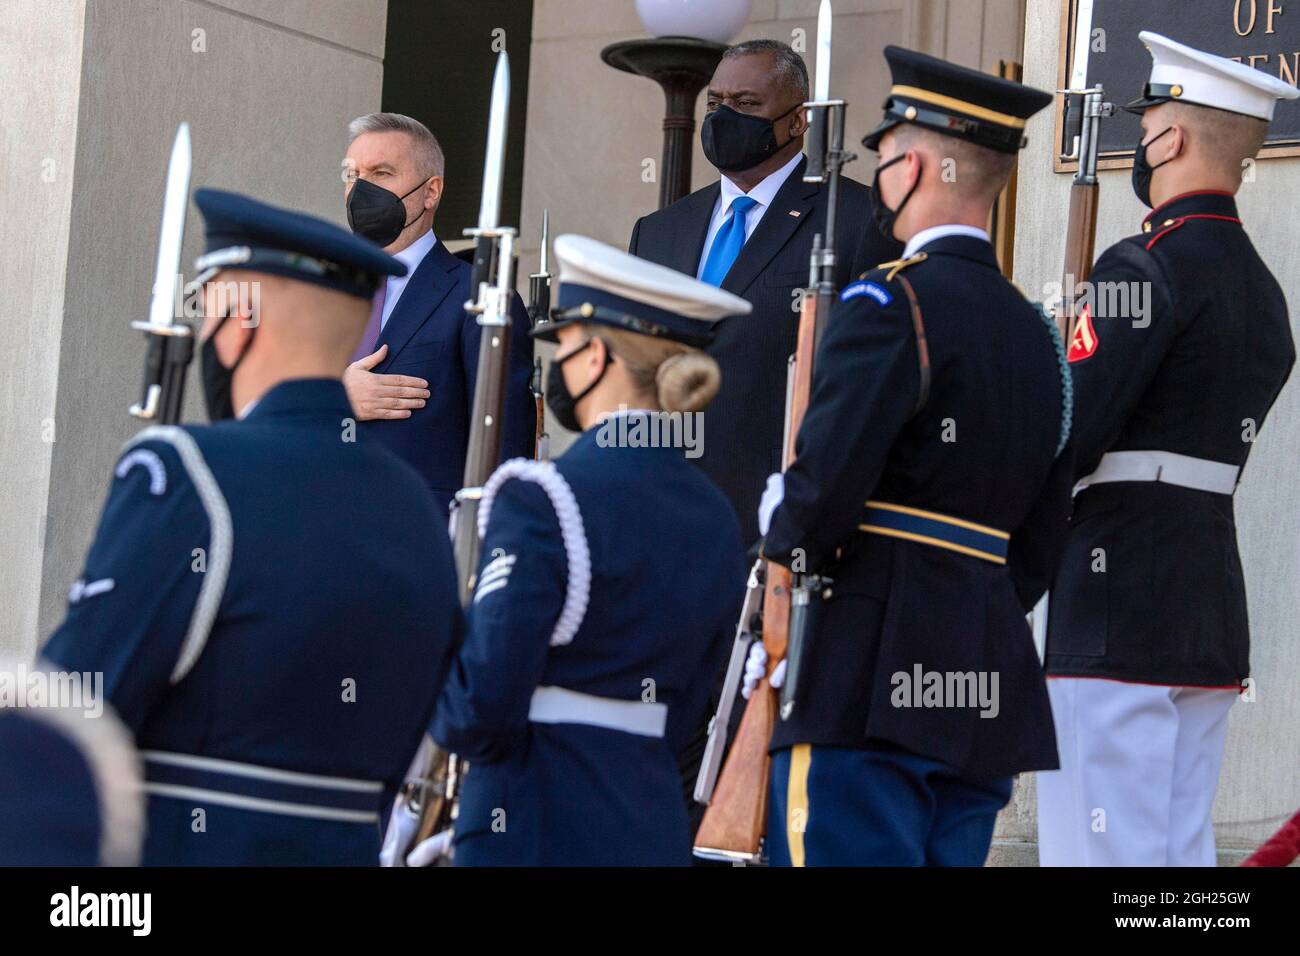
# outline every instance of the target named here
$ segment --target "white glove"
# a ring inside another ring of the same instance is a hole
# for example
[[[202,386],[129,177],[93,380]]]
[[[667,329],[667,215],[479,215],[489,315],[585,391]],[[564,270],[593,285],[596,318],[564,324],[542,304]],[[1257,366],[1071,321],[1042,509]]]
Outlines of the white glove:
[[[450,857],[453,833],[452,829],[447,829],[423,841],[411,851],[406,860],[406,865],[412,867],[423,867],[430,866],[444,856]]]
[[[402,865],[401,858],[414,837],[419,825],[419,818],[408,809],[404,796],[400,792],[395,800],[379,856],[381,867],[394,867]],[[423,737],[404,779],[409,782],[418,782],[426,777],[432,762],[434,743],[427,734]]]
[[[784,494],[784,474],[779,472],[769,476],[759,504],[758,519],[760,534],[765,536],[769,530],[772,516],[777,508],[782,502]]]
[[[743,697],[748,700],[766,673],[768,656],[762,641],[757,639],[751,646],[744,673],[744,681],[741,691]],[[782,686],[786,672],[786,660],[782,659],[772,673],[769,683],[774,689],[778,689]]]

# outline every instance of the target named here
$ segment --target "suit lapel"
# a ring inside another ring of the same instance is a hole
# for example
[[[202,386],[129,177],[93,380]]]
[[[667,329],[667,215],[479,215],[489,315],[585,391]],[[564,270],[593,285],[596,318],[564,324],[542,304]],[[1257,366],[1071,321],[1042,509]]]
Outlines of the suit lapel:
[[[436,310],[456,284],[455,273],[459,261],[439,241],[426,255],[408,281],[377,341],[376,347],[387,343],[389,350],[384,361],[375,371],[381,371],[392,363],[403,348]]]
[[[807,184],[802,181],[802,175],[806,162],[805,158],[793,169],[765,212],[758,226],[745,244],[722,284],[722,288],[737,295],[742,295],[772,259],[789,241],[802,224],[811,216],[819,189],[818,184]]]
[[[682,202],[691,204],[683,212],[684,229],[682,239],[669,250],[664,263],[677,271],[693,277],[697,275],[708,230],[720,191],[720,182],[692,194]]]

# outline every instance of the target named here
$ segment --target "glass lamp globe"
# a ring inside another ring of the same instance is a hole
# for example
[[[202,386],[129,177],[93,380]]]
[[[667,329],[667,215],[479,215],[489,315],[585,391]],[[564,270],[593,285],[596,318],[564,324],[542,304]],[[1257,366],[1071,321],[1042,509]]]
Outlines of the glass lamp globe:
[[[698,38],[720,43],[729,43],[740,31],[749,20],[752,0],[636,0],[636,10],[643,25],[648,32],[657,37],[673,36]]]

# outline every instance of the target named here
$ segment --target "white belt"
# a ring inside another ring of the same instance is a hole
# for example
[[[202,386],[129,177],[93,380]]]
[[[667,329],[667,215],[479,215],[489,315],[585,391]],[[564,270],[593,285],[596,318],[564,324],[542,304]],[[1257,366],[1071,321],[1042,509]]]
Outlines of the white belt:
[[[1159,482],[1208,492],[1232,495],[1236,487],[1241,468],[1230,464],[1163,451],[1119,451],[1105,454],[1094,472],[1080,480],[1075,487],[1074,494],[1092,485],[1117,482]]]
[[[540,723],[575,723],[617,730],[643,736],[664,737],[668,707],[661,703],[620,700],[585,694],[554,686],[537,687],[532,696],[528,720]]]

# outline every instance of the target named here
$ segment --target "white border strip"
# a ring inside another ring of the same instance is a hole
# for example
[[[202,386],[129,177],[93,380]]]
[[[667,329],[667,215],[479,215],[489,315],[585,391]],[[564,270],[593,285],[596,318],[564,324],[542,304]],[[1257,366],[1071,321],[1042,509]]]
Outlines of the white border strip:
[[[374,793],[382,792],[383,784],[379,782],[296,772],[220,759],[187,754],[148,750],[140,754],[147,762],[222,773],[249,778],[302,786],[355,792]]]
[[[343,822],[364,823],[379,823],[379,812],[356,811],[292,803],[242,796],[207,789],[148,782],[144,786],[145,792],[157,796],[225,806],[239,809],[290,816]]]
[[[175,685],[186,676],[201,654],[213,625],[225,590],[231,562],[233,545],[233,527],[228,505],[218,484],[192,436],[177,426],[152,426],[142,431],[124,445],[124,450],[147,441],[159,441],[174,446],[195,487],[209,520],[210,538],[207,566],[182,648],[170,677],[170,683]]]

